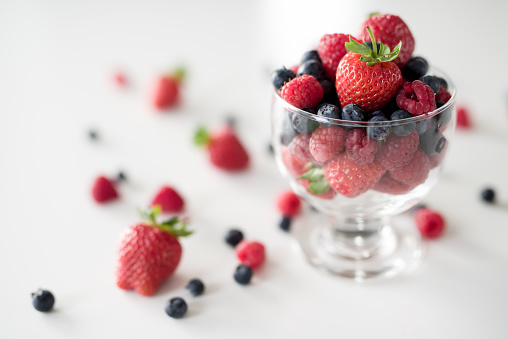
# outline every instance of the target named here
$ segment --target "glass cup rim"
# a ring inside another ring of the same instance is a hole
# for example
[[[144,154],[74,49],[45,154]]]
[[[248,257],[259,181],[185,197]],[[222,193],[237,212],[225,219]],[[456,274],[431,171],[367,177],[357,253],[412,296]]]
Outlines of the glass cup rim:
[[[351,127],[380,126],[395,126],[429,119],[445,111],[454,104],[456,97],[456,89],[454,84],[446,74],[433,67],[429,67],[429,71],[431,70],[436,71],[445,77],[448,85],[448,89],[452,88],[450,99],[442,106],[433,111],[409,118],[396,120],[380,121],[370,122],[372,121],[354,121],[322,117],[299,109],[285,101],[280,95],[276,89],[273,89],[275,98],[283,105],[285,109],[298,114],[312,120],[322,123],[329,123],[335,125],[342,125]]]

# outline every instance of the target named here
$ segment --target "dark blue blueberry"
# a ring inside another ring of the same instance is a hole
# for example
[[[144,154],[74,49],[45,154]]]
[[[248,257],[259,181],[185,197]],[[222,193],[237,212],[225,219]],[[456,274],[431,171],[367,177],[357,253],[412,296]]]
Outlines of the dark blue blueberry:
[[[274,153],[274,149],[272,143],[269,143],[268,146],[268,152],[273,155]]]
[[[96,141],[98,139],[98,135],[97,131],[92,129],[88,131],[88,136],[91,140]]]
[[[341,115],[341,110],[336,106],[332,104],[328,104],[326,103],[324,104],[323,104],[318,108],[317,115],[321,117],[328,118],[336,119],[340,119]],[[321,122],[321,125],[328,127],[333,125],[333,123]]]
[[[426,132],[428,127],[428,122],[426,118],[425,120],[421,120],[417,122],[416,121],[415,127],[418,134],[419,135],[421,135]]]
[[[289,231],[290,230],[291,222],[291,218],[287,216],[283,216],[280,221],[279,224],[279,228],[285,231]]]
[[[226,243],[227,243],[233,247],[234,247],[243,240],[243,234],[240,230],[236,229],[231,229],[226,233],[225,238]]]
[[[418,79],[427,73],[428,69],[428,63],[424,58],[420,57],[416,57],[409,60],[401,70],[403,76],[409,81],[413,81]]]
[[[482,200],[483,200],[488,203],[494,203],[495,201],[495,191],[491,188],[484,188],[486,189],[482,190],[481,195]]]
[[[294,72],[283,67],[283,68],[277,70],[272,73],[271,79],[272,83],[275,88],[275,89],[279,89],[286,83],[290,81],[296,77],[296,75]]]
[[[166,314],[171,317],[177,319],[181,318],[186,314],[187,310],[187,305],[184,299],[183,299],[179,297],[177,297],[170,299],[167,303],[165,309]]]
[[[317,50],[312,50],[305,52],[302,56],[300,64],[301,62],[301,64],[309,60],[315,60],[321,63],[322,62]]]
[[[440,84],[439,80],[435,77],[431,75],[425,75],[421,77],[420,76],[419,80],[424,83],[431,87],[431,88],[435,94],[436,93],[438,92],[440,88]]]
[[[116,181],[119,182],[123,182],[127,181],[127,177],[123,171],[119,171],[117,174],[117,176]]]
[[[391,114],[400,109],[397,104],[396,101],[395,97],[387,103],[382,109],[382,110],[386,117],[390,117],[391,115]]]
[[[401,122],[401,124],[399,125],[393,126],[392,129],[393,133],[399,136],[407,136],[411,134],[416,128],[416,123],[412,122],[407,123]],[[404,110],[398,110],[391,115],[390,120],[394,121],[395,120],[399,120],[411,118],[414,116],[412,114]]]
[[[286,146],[289,145],[294,138],[297,134],[292,125],[292,119],[293,113],[287,111],[287,116],[285,116],[282,122],[282,127],[280,139],[281,144]]]
[[[228,114],[225,119],[225,122],[228,126],[235,127],[237,123],[237,119],[234,115],[230,114]]]
[[[323,88],[324,95],[328,95],[329,94],[333,91],[335,92],[335,88],[333,83],[329,80],[328,79],[324,79],[320,81],[320,83]]]
[[[388,126],[368,126],[367,129],[367,133],[369,137],[375,140],[383,140],[387,138],[390,134],[392,129]],[[368,121],[371,122],[382,122],[389,121],[389,120],[381,116],[375,116]]]
[[[422,203],[416,205],[411,209],[411,213],[412,211],[413,213],[423,208],[427,208],[427,205],[426,205]]]
[[[332,104],[338,107],[340,107],[340,101],[334,86],[333,89],[327,94],[323,97],[318,106],[318,107],[325,103]]]
[[[355,104],[349,104],[345,106],[344,106],[342,110],[342,118],[343,120],[356,121],[365,121],[366,119],[366,115],[360,106]]]
[[[298,76],[305,75],[310,75],[314,77],[319,80],[323,80],[326,76],[326,72],[323,65],[319,61],[313,60],[308,60],[300,65],[298,69]]]
[[[448,89],[448,85],[445,79],[444,79],[440,77],[436,77],[440,83],[440,85],[441,85],[446,89]]]
[[[450,108],[448,108],[442,112],[431,119],[431,126],[433,127],[440,128],[446,125],[451,121],[452,117],[452,112]],[[446,104],[442,101],[436,101],[436,105],[438,109],[439,108]]]
[[[370,118],[374,117],[375,116],[380,116],[384,118],[387,118],[384,112],[380,110],[377,110],[370,113]]]
[[[236,269],[234,273],[234,278],[236,282],[242,285],[246,285],[249,284],[253,274],[252,270],[249,266],[245,265],[239,265]]]
[[[372,41],[367,41],[366,43],[370,49],[373,49],[373,46]],[[377,49],[378,54],[379,54],[380,48],[380,43],[376,43]]]
[[[35,309],[41,312],[47,312],[51,311],[54,305],[55,300],[54,296],[50,291],[39,289],[38,291],[34,292],[31,294],[32,298],[32,303]]]
[[[443,150],[446,145],[447,141],[439,129],[434,128],[430,128],[424,133],[420,137],[420,146],[423,151],[428,155],[434,155],[439,153]]]
[[[198,279],[193,279],[186,285],[186,289],[188,289],[193,296],[198,296],[204,293],[205,287],[202,281]]]
[[[305,134],[309,134],[313,132],[319,125],[319,123],[313,120],[298,114],[293,114],[292,121],[292,125],[294,129],[295,130],[299,133]]]

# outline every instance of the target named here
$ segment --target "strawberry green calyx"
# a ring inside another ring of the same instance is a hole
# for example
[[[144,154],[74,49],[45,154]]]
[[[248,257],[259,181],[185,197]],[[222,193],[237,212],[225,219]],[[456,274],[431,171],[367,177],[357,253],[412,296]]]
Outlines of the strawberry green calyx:
[[[324,176],[323,168],[312,165],[310,169],[305,173],[297,179],[304,179],[308,180],[311,184],[306,188],[313,194],[319,194],[327,192],[330,187]]]
[[[205,146],[205,147],[209,145],[211,141],[211,137],[208,131],[203,126],[199,126],[194,136],[194,143],[199,146]]]
[[[174,217],[164,222],[158,223],[156,219],[161,211],[161,207],[157,205],[150,209],[140,210],[139,212],[142,218],[146,223],[148,225],[159,229],[170,234],[175,237],[183,237],[191,235],[193,232],[186,229],[187,224],[187,220]]]
[[[372,12],[368,14],[367,18],[372,18],[370,17],[376,16],[382,14],[379,12]]]
[[[177,68],[176,68],[173,73],[172,76],[179,82],[181,82],[185,77],[187,72],[186,71],[185,67],[181,66]]]
[[[367,62],[367,66],[371,66],[376,63],[387,62],[395,60],[398,57],[402,44],[401,40],[394,50],[390,52],[390,48],[382,43],[379,43],[379,51],[378,49],[376,41],[371,29],[368,25],[366,28],[370,36],[372,44],[372,49],[364,40],[362,45],[351,38],[349,42],[345,43],[346,50],[361,55],[360,61]]]

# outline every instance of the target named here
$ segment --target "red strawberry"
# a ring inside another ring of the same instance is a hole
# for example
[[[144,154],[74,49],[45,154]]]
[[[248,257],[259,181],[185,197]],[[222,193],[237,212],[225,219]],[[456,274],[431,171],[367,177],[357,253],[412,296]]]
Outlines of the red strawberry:
[[[326,179],[330,186],[336,191],[344,196],[352,198],[356,197],[370,189],[379,181],[386,171],[384,167],[375,160],[373,162],[363,165],[359,165],[352,159],[347,156],[348,155],[344,153],[329,161],[325,166],[323,172]]]
[[[175,106],[178,103],[180,95],[180,85],[184,75],[184,69],[178,69],[174,74],[162,76],[158,81],[156,88],[154,99],[154,104],[157,109],[162,110]]]
[[[203,127],[199,128],[195,135],[194,141],[197,145],[201,145],[207,147],[212,164],[221,169],[228,171],[235,171],[247,169],[249,162],[249,155],[236,135],[232,127],[229,125],[224,128],[210,135]]]
[[[402,47],[400,48],[399,57],[393,61],[398,67],[403,67],[408,60],[410,59],[415,47],[415,41],[406,23],[398,16],[387,14],[380,14],[372,16],[363,23],[360,30],[359,38],[367,41],[371,40],[367,27],[370,27],[378,42],[382,42],[393,50],[402,41]]]
[[[94,199],[97,203],[104,203],[118,198],[118,194],[114,186],[114,182],[107,178],[103,176],[98,176],[94,182],[92,189],[92,195]]]
[[[461,106],[457,107],[457,126],[458,128],[467,129],[471,128],[472,125],[470,120],[468,110],[464,107]]]
[[[155,208],[144,214],[145,222],[130,227],[122,237],[118,253],[118,263],[116,275],[117,285],[122,289],[129,290],[133,289],[140,294],[146,296],[152,295],[163,281],[171,275],[177,267],[180,261],[182,253],[182,248],[177,238],[180,236],[187,236],[192,233],[185,229],[186,223],[181,221],[176,217],[160,224],[156,222],[156,218],[161,209]]]
[[[345,43],[351,39],[357,40],[349,34],[342,34],[336,33],[334,34],[327,34],[323,35],[319,42],[318,47],[318,53],[320,57],[328,78],[334,79],[340,61],[347,53]]]
[[[160,188],[160,189],[152,200],[151,205],[152,207],[157,206],[161,207],[162,212],[179,212],[183,209],[184,205],[184,201],[177,191],[173,188],[169,186],[164,186]]]
[[[323,88],[317,79],[309,75],[303,75],[293,79],[282,87],[280,95],[286,102],[298,108],[309,107],[313,107],[318,104],[321,99],[323,98],[324,94]]]
[[[378,52],[375,38],[372,34],[373,45],[371,49],[366,43],[362,45],[352,39],[345,45],[349,52],[340,62],[336,74],[336,87],[342,108],[348,104],[357,104],[361,106],[364,111],[371,111],[382,108],[390,101],[397,91],[402,81],[402,76],[399,68],[392,62],[397,56],[400,48],[400,44],[390,53],[388,46],[381,44]]]
[[[251,268],[254,269],[260,266],[264,262],[265,258],[265,246],[258,242],[244,240],[235,247],[235,251],[238,258],[242,264],[247,265]]]

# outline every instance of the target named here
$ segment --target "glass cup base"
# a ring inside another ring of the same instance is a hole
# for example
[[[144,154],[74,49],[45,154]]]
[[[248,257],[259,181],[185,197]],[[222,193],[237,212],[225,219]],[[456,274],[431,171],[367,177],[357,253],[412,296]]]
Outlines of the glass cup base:
[[[300,248],[307,259],[312,265],[333,274],[355,280],[360,282],[369,279],[379,277],[391,277],[403,272],[415,269],[421,261],[423,254],[423,248],[420,235],[414,226],[392,223],[390,219],[384,219],[372,221],[365,228],[359,227],[350,230],[345,224],[351,224],[351,220],[335,220],[320,214],[312,214],[306,218],[302,218],[298,224],[294,225],[294,232]]]

